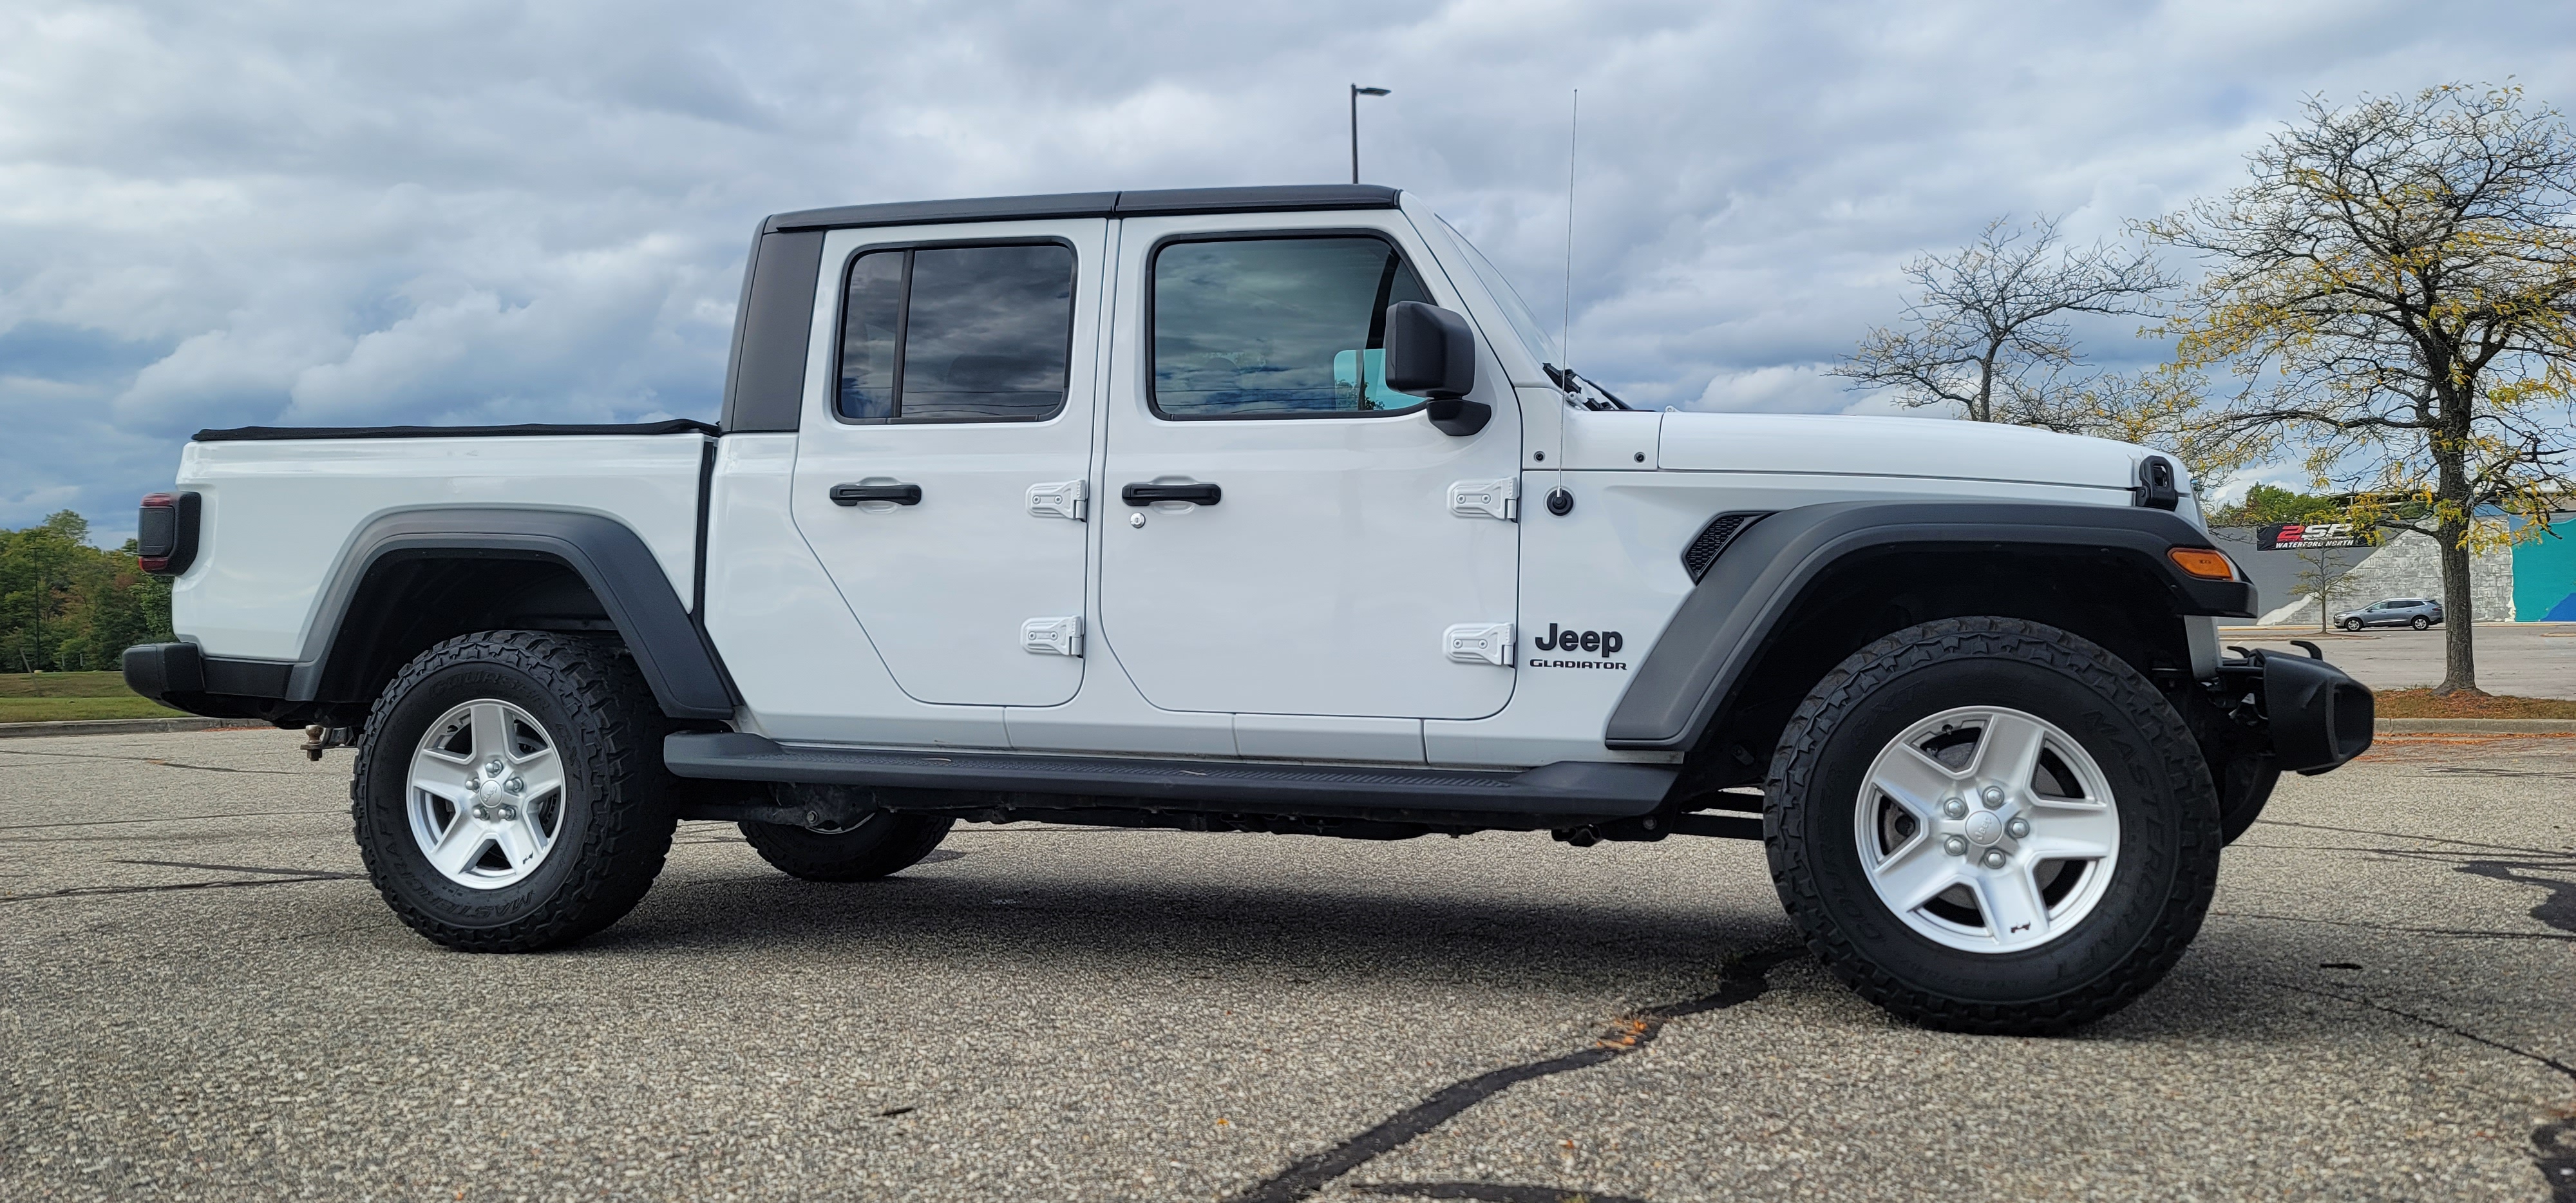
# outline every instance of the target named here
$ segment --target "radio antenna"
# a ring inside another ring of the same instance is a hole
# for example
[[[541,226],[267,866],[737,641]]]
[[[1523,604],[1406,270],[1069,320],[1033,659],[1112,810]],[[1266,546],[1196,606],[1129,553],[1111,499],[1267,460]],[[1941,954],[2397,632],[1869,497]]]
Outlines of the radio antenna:
[[[1569,392],[1574,391],[1570,337],[1571,293],[1571,262],[1574,240],[1574,211],[1577,141],[1579,133],[1579,88],[1573,90],[1569,127],[1569,161],[1564,269],[1564,289],[1561,313],[1560,354],[1565,362],[1563,366],[1569,377],[1565,383]]]

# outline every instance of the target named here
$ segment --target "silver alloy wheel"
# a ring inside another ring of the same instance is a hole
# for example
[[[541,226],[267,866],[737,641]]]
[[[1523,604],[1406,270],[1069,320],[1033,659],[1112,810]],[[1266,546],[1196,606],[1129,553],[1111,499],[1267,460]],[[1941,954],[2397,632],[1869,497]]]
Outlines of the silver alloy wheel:
[[[1883,903],[1916,933],[1951,948],[1986,953],[2018,952],[2040,947],[2071,932],[2101,900],[2117,863],[2121,825],[2107,778],[2093,758],[2070,735],[2034,715],[2003,707],[1981,706],[1949,710],[1923,719],[1896,736],[1874,759],[1857,799],[1855,826],[1863,869]]]
[[[561,758],[543,725],[523,709],[506,701],[480,699],[459,704],[428,727],[408,767],[407,810],[415,840],[432,867],[452,882],[475,889],[499,889],[523,880],[543,862],[560,833],[564,816],[565,782]]]

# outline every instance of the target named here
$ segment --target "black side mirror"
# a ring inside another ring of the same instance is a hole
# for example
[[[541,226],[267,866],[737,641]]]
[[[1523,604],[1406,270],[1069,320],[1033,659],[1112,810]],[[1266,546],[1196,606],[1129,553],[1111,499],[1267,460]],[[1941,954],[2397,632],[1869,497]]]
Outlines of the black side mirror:
[[[1425,411],[1433,426],[1455,437],[1478,433],[1492,418],[1491,406],[1465,399],[1476,383],[1474,337],[1462,315],[1422,302],[1399,302],[1389,306],[1385,313],[1384,378],[1387,388],[1430,399]]]

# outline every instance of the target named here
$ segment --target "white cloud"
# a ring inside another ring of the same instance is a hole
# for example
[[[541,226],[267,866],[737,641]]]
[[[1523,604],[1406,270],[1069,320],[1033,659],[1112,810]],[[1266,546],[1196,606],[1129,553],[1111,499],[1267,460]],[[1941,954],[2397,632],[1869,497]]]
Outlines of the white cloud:
[[[760,214],[819,205],[954,195],[1340,179],[1347,171],[1345,83],[1394,87],[1362,110],[1366,174],[1427,194],[1510,272],[1551,322],[1563,292],[1566,93],[1584,89],[1572,341],[1577,364],[1639,404],[1837,411],[1886,405],[1819,375],[1869,326],[1896,317],[1899,264],[1957,244],[1998,214],[2060,213],[2083,239],[2227,186],[2301,97],[2514,77],[2541,99],[2576,101],[2576,13],[2538,2],[2453,5],[2438,23],[2395,1],[2106,6],[1463,2],[1221,6],[1181,3],[821,4],[427,2],[402,6],[21,2],[0,11],[0,403],[18,436],[0,444],[0,525],[31,521],[65,495],[104,523],[166,475],[188,430],[238,422],[589,420],[714,412],[743,245]],[[2123,364],[2158,354],[2115,322],[2088,329],[2098,359]]]

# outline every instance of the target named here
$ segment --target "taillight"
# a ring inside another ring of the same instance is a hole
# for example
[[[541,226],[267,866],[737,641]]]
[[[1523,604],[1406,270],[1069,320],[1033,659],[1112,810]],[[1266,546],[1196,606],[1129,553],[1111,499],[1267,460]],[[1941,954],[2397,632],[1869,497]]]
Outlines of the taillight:
[[[142,499],[138,516],[137,551],[139,565],[146,573],[174,576],[185,572],[197,552],[200,505],[200,495],[194,492],[148,494]]]

